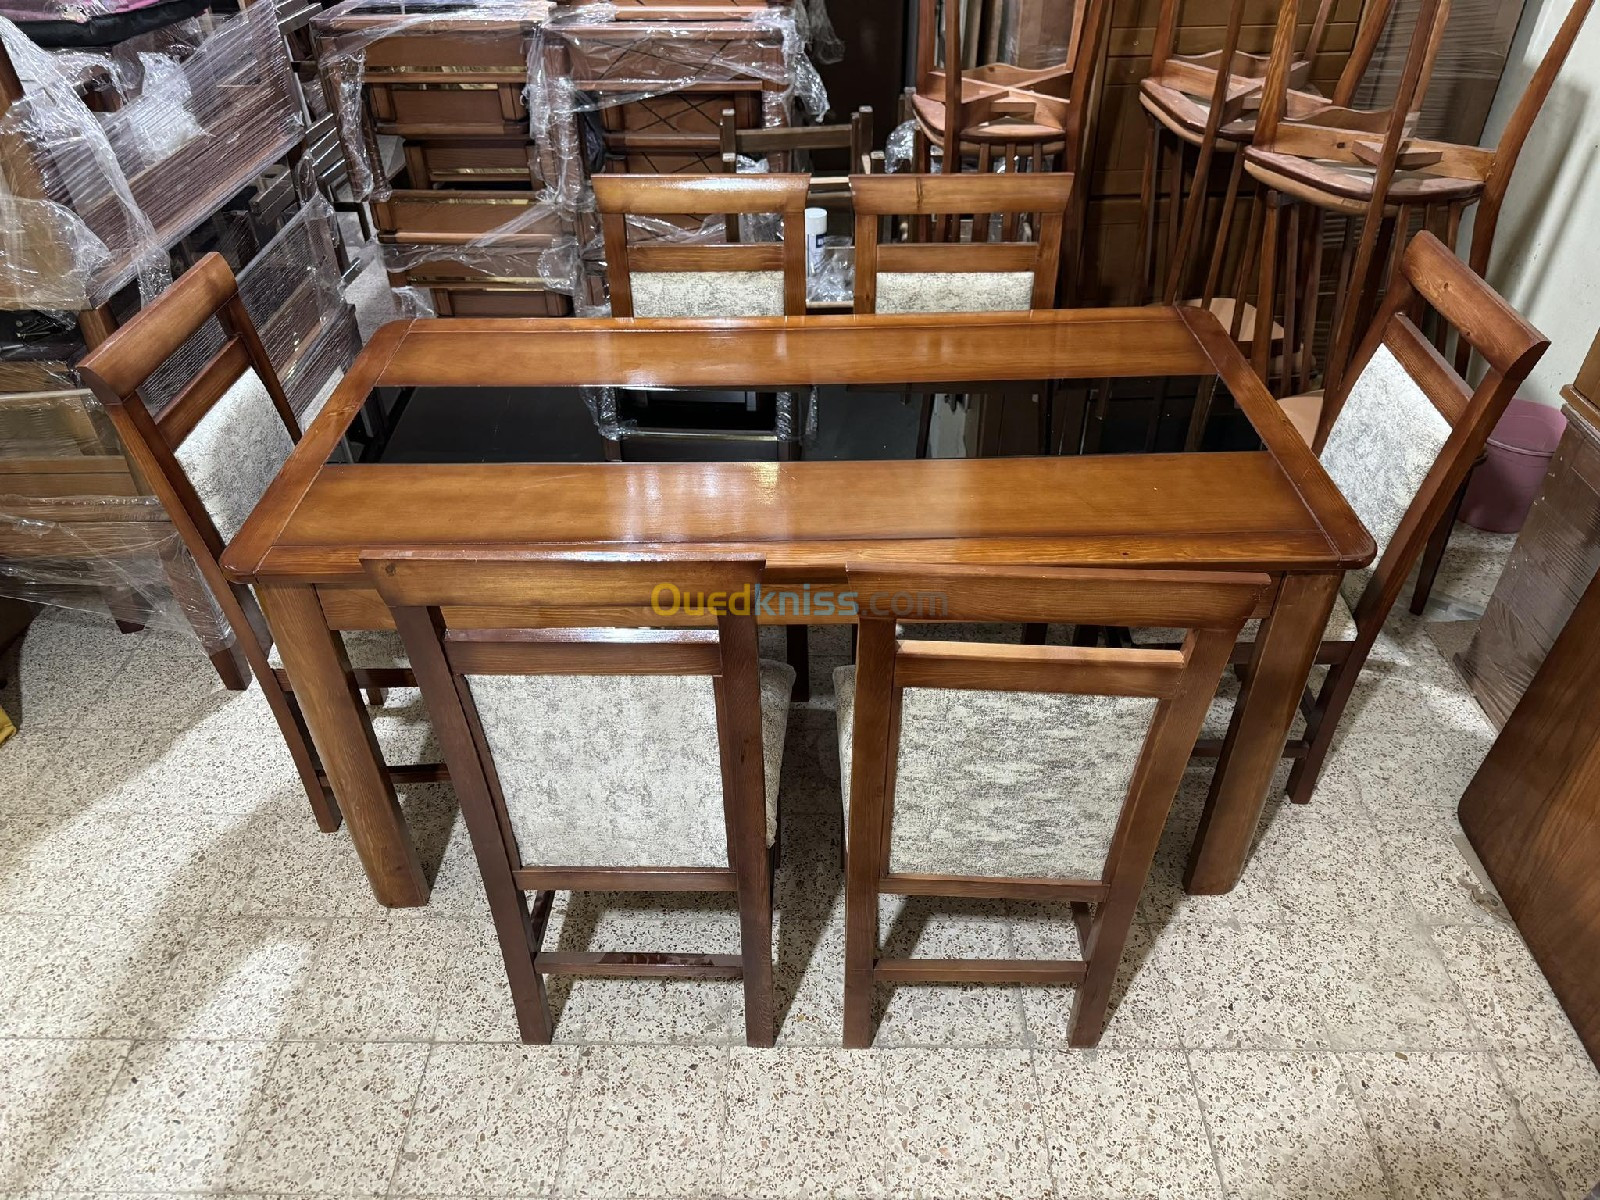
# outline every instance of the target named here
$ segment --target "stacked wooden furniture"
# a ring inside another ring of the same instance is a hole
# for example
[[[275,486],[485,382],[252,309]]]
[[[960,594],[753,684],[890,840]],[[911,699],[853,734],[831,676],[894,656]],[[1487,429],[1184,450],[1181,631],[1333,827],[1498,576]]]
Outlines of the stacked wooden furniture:
[[[180,617],[196,634],[231,683],[249,680],[225,650],[232,638],[169,519],[145,478],[131,465],[105,413],[87,391],[57,390],[0,396],[0,593],[65,607],[95,606],[96,596],[126,628],[149,624],[175,594]],[[353,310],[342,295],[332,210],[316,200],[302,210],[239,276],[239,296],[294,413],[309,422],[361,347]],[[207,324],[141,389],[153,405],[179,393],[224,344],[219,328]]]
[[[571,312],[572,296],[549,287],[539,265],[542,253],[577,236],[574,225],[541,199],[556,174],[550,147],[533,136],[525,97],[529,59],[550,6],[543,0],[475,6],[463,2],[401,9],[378,0],[345,0],[314,22],[325,90],[342,128],[354,193],[368,199],[393,286],[425,289],[440,316],[559,316]],[[401,168],[391,180],[381,139],[399,138]],[[515,232],[492,232],[515,220]]]
[[[144,93],[115,112],[93,113],[45,53],[20,38],[0,49],[0,190],[8,195],[9,217],[0,228],[0,309],[76,312],[82,340],[92,348],[117,325],[112,299],[135,280],[151,291],[166,269],[166,253],[273,166],[298,151],[302,134],[301,101],[274,6],[260,3],[221,25],[192,55],[156,81],[148,77]]]
[[[1464,210],[1478,204],[1469,263],[1480,276],[1486,270],[1506,189],[1523,145],[1594,2],[1574,1],[1496,147],[1483,147],[1417,138],[1413,131],[1433,74],[1451,6],[1438,0],[1420,3],[1395,97],[1387,110],[1356,110],[1338,103],[1297,118],[1291,113],[1287,94],[1296,23],[1295,9],[1283,8],[1252,144],[1245,152],[1245,171],[1269,191],[1252,353],[1256,368],[1282,396],[1308,391],[1319,378],[1329,394],[1341,384],[1360,332],[1374,312],[1410,228],[1435,228],[1447,244],[1454,244]],[[1320,248],[1322,221],[1327,213],[1360,219],[1359,239],[1344,238],[1330,337],[1318,369],[1314,347],[1322,255],[1305,251],[1295,263],[1297,243]],[[1286,353],[1272,362],[1268,335],[1281,298]],[[1315,445],[1325,440],[1331,416],[1323,410],[1316,424]],[[1456,350],[1457,370],[1466,370],[1471,351],[1463,340]]]
[[[646,174],[707,173],[719,169],[724,111],[733,110],[737,130],[787,127],[793,118],[784,96],[792,81],[783,25],[789,5],[781,0],[723,0],[699,5],[678,0],[634,0],[609,9],[583,4],[562,4],[545,31],[547,78],[569,80],[572,93],[580,94],[582,111],[557,112],[558,118],[580,121],[589,112],[597,118],[604,146],[603,171]]]

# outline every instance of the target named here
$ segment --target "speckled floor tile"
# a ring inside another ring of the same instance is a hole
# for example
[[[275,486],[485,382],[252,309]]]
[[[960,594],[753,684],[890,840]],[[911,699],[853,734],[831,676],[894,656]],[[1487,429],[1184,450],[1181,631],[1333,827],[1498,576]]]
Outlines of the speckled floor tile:
[[[875,988],[876,1046],[1009,1046],[1019,1044],[1022,1024],[1020,988],[1008,985],[964,985],[918,984]],[[881,927],[884,957],[945,959],[1010,958],[1014,956],[1006,920],[944,919],[923,925],[910,909],[907,921],[885,921]]]
[[[20,1015],[18,1008],[35,971],[54,949],[58,930],[65,918],[34,914],[0,914],[0,1015],[0,1031],[8,1019],[15,1019]]]
[[[1317,1053],[1193,1052],[1190,1057],[1207,1124],[1228,1197],[1243,1200],[1373,1200],[1388,1196],[1383,1168],[1352,1091],[1334,1055]]]
[[[1394,1200],[1466,1200],[1478,1197],[1522,1200],[1555,1195],[1528,1132],[1501,1086],[1488,1055],[1451,1053],[1377,1054],[1341,1055],[1346,1076],[1366,1117],[1369,1130],[1392,1180]]]
[[[138,636],[123,636],[107,618],[51,609],[35,619],[22,639],[20,648],[10,652],[16,656],[17,672],[6,698],[6,710],[18,728],[28,733],[50,729],[70,732],[82,726],[82,715],[96,695],[83,685],[85,680],[103,680],[117,675],[133,653]]]
[[[1305,974],[1334,1049],[1384,1050],[1471,1049],[1478,1041],[1464,1003],[1421,927],[1390,924],[1367,926],[1336,922],[1294,927],[1286,932],[1294,951],[1292,966]]]
[[[908,1197],[1044,1197],[1053,1195],[1040,1095],[1025,1051],[906,1050],[881,1055],[887,1105],[882,1120],[890,1147],[886,1179],[890,1195]]]
[[[1371,807],[1378,807],[1385,791],[1407,795],[1414,803],[1453,808],[1493,742],[1496,732],[1474,700],[1461,689],[1421,686],[1397,680],[1358,683],[1346,711],[1325,770],[1353,773],[1358,779]]]
[[[1185,1054],[1173,1050],[1101,1050],[1075,1053],[1039,1053],[1035,1059],[1043,1119],[1050,1145],[1051,1167],[1058,1195],[1086,1200],[1155,1200],[1170,1197],[1186,1200],[1221,1200],[1221,1187]]]
[[[1327,815],[1315,800],[1309,807],[1286,803],[1278,807],[1258,846],[1259,868],[1267,888],[1288,919],[1349,920],[1352,914],[1391,912],[1404,906],[1392,885],[1377,835],[1363,814],[1350,813]]]
[[[1406,902],[1426,924],[1510,925],[1510,916],[1489,881],[1478,873],[1465,854],[1470,848],[1453,813],[1441,810],[1391,812],[1378,834],[1387,870]]]
[[[777,1038],[779,1046],[818,1046],[837,1047],[842,1045],[844,933],[842,897],[836,907],[820,906],[781,923],[775,942],[774,992],[775,1007],[781,1018]]]
[[[1557,1053],[1504,1054],[1496,1056],[1499,1075],[1552,1174],[1563,1200],[1585,1200],[1600,1183],[1600,1070],[1580,1048]]]
[[[251,858],[240,878],[233,881],[222,902],[226,911],[237,915],[309,918],[376,915],[372,893],[346,828],[332,834],[321,833],[307,809],[265,814],[252,821],[250,828]]]
[[[216,1191],[223,1185],[227,1159],[245,1133],[278,1050],[276,1045],[258,1042],[179,1042],[144,1042],[133,1046],[84,1144],[71,1155],[59,1179],[66,1190],[117,1191]]]
[[[0,757],[0,813],[75,813],[91,808],[106,812],[119,807],[134,807],[135,782],[147,769],[156,752],[151,747],[152,733],[142,728],[94,732],[35,730],[30,728],[7,743],[5,756]]]
[[[214,702],[224,701],[229,694],[191,632],[152,629],[131,639],[132,649],[117,671],[105,675],[101,702],[86,707],[77,719],[90,728],[113,728],[122,712],[141,711],[147,728],[179,728],[191,724],[196,714]],[[160,704],[149,704],[151,696],[160,696]]]
[[[444,965],[445,989],[433,1038],[438,1042],[519,1043],[520,1035],[512,1003],[504,961],[493,925],[485,919],[467,925],[454,953]]]
[[[448,920],[393,920],[377,917],[332,922],[323,938],[298,1004],[289,1010],[287,1036],[316,1039],[428,1041],[437,1025],[450,963],[459,957],[461,945],[472,935],[466,923]]]
[[[870,1197],[883,1195],[887,1143],[880,1118],[884,1105],[884,1091],[878,1056],[845,1050],[754,1049],[738,1046],[731,1050],[727,1099],[729,1118],[725,1145],[724,1190],[727,1195],[774,1197]]]
[[[259,1090],[260,1099],[249,1128],[231,1157],[227,1172],[227,1187],[233,1191],[284,1194],[322,1193],[380,1195],[387,1191],[428,1056],[428,1046],[402,1043],[338,1044],[291,1043],[285,1046]]]
[[[144,1033],[147,1011],[162,990],[162,981],[188,935],[186,922],[174,921],[160,925],[109,919],[91,923],[62,918],[53,925],[50,944],[9,1010],[0,1014],[0,1035],[15,1037],[135,1037]]]
[[[313,973],[318,951],[329,929],[325,922],[223,917],[204,920],[189,930],[155,982],[145,1006],[144,1035],[163,1038],[274,1039],[300,1024],[294,1012],[318,985]]]
[[[1148,964],[1155,937],[1149,926],[1133,925],[1121,959],[1110,1002],[1110,1010],[1100,1044],[1104,1048],[1149,1047],[1177,1048],[1181,1042],[1168,1000],[1168,986],[1160,974]],[[1068,1049],[1075,987],[1031,986],[1020,989],[1026,1027],[1034,1046]],[[1013,943],[1020,958],[1074,959],[1080,955],[1076,934],[1068,918],[1045,916],[1038,911],[1046,906],[1018,905],[1019,914],[1013,928]]]
[[[1430,933],[1480,1035],[1492,1050],[1511,1051],[1561,1052],[1576,1045],[1576,1034],[1518,932],[1511,927],[1434,927]]]
[[[721,1194],[725,1106],[729,1067],[727,1050],[666,1047],[591,1047],[583,1053],[563,1160],[557,1180],[557,1192],[589,1196],[634,1195],[704,1196]]]
[[[0,1039],[0,1189],[45,1189],[52,1183],[53,1172],[80,1144],[129,1049],[128,1042]]]
[[[1209,1049],[1295,1049],[1327,1047],[1327,1038],[1310,981],[1297,962],[1291,934],[1281,929],[1180,919],[1160,930],[1141,970],[1166,991],[1168,1006],[1182,1046]]]
[[[461,1045],[433,1047],[391,1192],[401,1195],[485,1194],[527,1196],[545,1194],[554,1182],[582,1052],[576,1048],[512,1045]]]

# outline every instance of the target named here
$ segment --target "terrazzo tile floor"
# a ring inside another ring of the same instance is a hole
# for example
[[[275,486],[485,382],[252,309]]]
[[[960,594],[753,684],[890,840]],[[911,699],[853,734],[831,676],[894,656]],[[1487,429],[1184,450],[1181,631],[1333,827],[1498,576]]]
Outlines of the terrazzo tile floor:
[[[1201,765],[1185,781],[1138,915],[1111,1022],[1098,1052],[1068,1051],[1065,990],[909,986],[882,997],[875,1049],[839,1050],[843,937],[836,743],[829,681],[846,648],[837,634],[814,633],[814,702],[793,709],[782,779],[783,863],[778,886],[779,1047],[745,1049],[738,984],[590,980],[554,987],[559,1045],[520,1046],[471,851],[447,787],[414,787],[402,798],[436,884],[426,909],[385,912],[372,903],[346,833],[318,835],[259,691],[226,694],[186,636],[157,630],[122,637],[105,620],[50,610],[0,666],[0,700],[22,729],[0,752],[0,1193],[483,1196],[1353,1197],[1585,1197],[1600,1178],[1600,1081],[1514,927],[1470,859],[1452,810],[1494,734],[1418,620],[1397,612],[1379,645],[1312,806],[1271,804],[1242,884],[1227,897],[1187,898],[1178,877],[1208,779]],[[738,941],[732,909],[691,899],[614,896],[561,905],[551,935],[562,947],[732,950]],[[1036,905],[886,903],[886,938],[917,954],[1071,954],[1071,926]],[[1460,530],[1429,619],[1457,620],[1481,609],[1509,543]],[[425,753],[428,733],[416,695],[396,692],[374,717],[396,762]]]

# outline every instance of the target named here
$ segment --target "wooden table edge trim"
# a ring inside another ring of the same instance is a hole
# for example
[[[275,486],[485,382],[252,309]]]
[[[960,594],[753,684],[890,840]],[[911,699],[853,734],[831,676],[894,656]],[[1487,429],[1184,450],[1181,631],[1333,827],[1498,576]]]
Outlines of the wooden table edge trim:
[[[255,512],[271,519],[257,520],[254,513],[225,551],[219,563],[227,576],[237,582],[250,582],[256,577],[275,540],[284,531],[325,466],[326,461],[386,369],[414,321],[401,319],[381,326],[361,351],[308,431],[304,430],[280,474],[274,479],[258,503]]]
[[[1180,307],[1178,313],[1208,355],[1217,374],[1247,416],[1258,435],[1322,531],[1343,570],[1365,567],[1376,557],[1376,543],[1311,450],[1212,312],[1198,308]],[[1330,511],[1340,522],[1331,529],[1323,516]]]

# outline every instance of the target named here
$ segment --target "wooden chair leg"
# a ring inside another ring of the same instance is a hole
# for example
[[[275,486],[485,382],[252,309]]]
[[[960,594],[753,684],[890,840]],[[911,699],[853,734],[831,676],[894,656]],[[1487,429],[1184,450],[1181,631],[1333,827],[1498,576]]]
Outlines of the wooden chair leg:
[[[1332,665],[1318,693],[1307,723],[1305,755],[1295,761],[1290,773],[1286,791],[1291,802],[1304,805],[1310,802],[1343,712],[1360,672],[1360,662],[1352,658],[1344,663]]]
[[[1414,586],[1409,607],[1412,614],[1420,616],[1425,610],[1468,486],[1477,467],[1475,463],[1430,535],[1419,563],[1417,580]]]
[[[252,676],[250,668],[236,642],[231,643],[216,650],[206,652],[224,688],[231,691],[242,691],[248,689]]]
[[[1041,623],[1029,623],[1024,625],[1020,644],[1027,645],[1045,645],[1047,638],[1049,625]]]
[[[1270,370],[1273,339],[1272,333],[1277,287],[1277,263],[1280,219],[1283,203],[1278,194],[1268,191],[1262,194],[1260,202],[1265,206],[1263,235],[1259,253],[1260,271],[1256,299],[1255,325],[1252,344],[1252,365],[1259,378],[1270,386]]]
[[[1152,122],[1141,180],[1141,223],[1139,249],[1137,260],[1140,265],[1140,300],[1149,302],[1155,299],[1155,249],[1157,225],[1157,198],[1156,194],[1158,166],[1162,153],[1162,132],[1160,126]]]
[[[342,815],[329,787],[324,785],[319,772],[319,765],[310,734],[299,705],[292,694],[281,686],[276,673],[269,671],[261,676],[262,690],[284,737],[319,828],[326,833],[337,832],[342,822]]]
[[[515,911],[507,911],[504,903],[490,905],[507,974],[522,1042],[530,1044],[549,1044],[553,1038],[553,1021],[543,976],[537,969],[537,960],[554,893],[545,890],[535,896],[531,912],[524,906],[520,893],[514,893]]]
[[[366,689],[366,697],[368,705],[374,707],[380,707],[384,705],[386,698],[386,692],[384,688],[380,687],[371,687]]]
[[[915,456],[918,460],[928,458],[935,397],[933,393],[927,391],[921,398]]]

